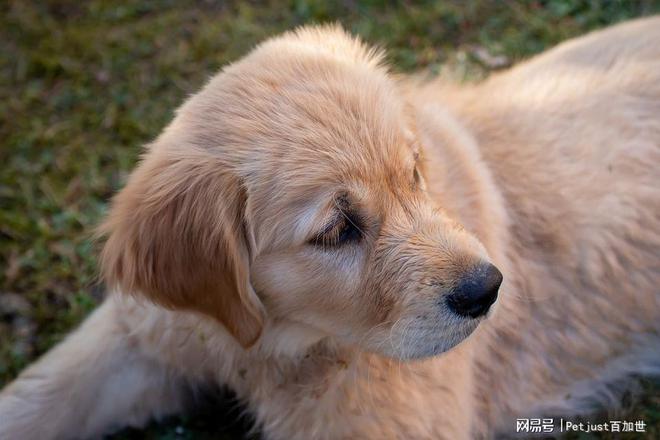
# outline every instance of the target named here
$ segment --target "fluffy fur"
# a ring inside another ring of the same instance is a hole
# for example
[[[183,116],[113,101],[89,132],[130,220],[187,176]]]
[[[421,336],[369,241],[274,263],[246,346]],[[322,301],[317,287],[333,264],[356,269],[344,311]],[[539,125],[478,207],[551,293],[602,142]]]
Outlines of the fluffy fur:
[[[199,385],[229,385],[254,413],[258,426],[269,439],[410,438],[484,438],[514,430],[516,417],[582,413],[611,393],[611,385],[633,373],[656,374],[660,366],[660,49],[660,19],[652,18],[619,25],[569,42],[482,83],[466,86],[393,77],[382,64],[381,56],[335,27],[307,28],[266,41],[244,59],[228,67],[181,107],[174,121],[145,152],[143,160],[115,200],[102,232],[107,238],[101,262],[106,279],[115,290],[82,326],[0,393],[0,439],[87,438],[184,410]],[[442,300],[475,264],[490,260],[505,274],[499,300],[487,320],[462,318],[449,311]],[[337,246],[326,229],[355,222],[361,239]]]

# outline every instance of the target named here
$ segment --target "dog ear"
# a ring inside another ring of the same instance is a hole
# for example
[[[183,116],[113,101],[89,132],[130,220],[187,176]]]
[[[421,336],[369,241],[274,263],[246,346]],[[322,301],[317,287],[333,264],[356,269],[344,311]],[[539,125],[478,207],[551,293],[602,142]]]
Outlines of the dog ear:
[[[249,281],[250,260],[244,213],[246,195],[238,178],[211,156],[196,157],[192,154],[177,154],[170,151],[159,151],[153,148],[131,176],[125,188],[114,198],[109,216],[99,230],[107,239],[101,257],[102,271],[107,283],[131,294],[142,295],[166,308],[193,310],[216,318],[246,348],[254,344],[263,329],[264,310]]]

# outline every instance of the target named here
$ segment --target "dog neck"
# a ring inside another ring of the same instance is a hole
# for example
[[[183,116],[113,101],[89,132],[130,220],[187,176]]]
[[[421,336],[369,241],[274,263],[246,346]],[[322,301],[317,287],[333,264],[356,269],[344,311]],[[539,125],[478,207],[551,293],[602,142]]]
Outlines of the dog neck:
[[[308,354],[308,352],[321,342],[331,340],[330,336],[311,326],[296,322],[273,320],[268,320],[261,337],[250,351],[257,357],[264,359],[268,359],[279,358],[293,360],[301,358]]]

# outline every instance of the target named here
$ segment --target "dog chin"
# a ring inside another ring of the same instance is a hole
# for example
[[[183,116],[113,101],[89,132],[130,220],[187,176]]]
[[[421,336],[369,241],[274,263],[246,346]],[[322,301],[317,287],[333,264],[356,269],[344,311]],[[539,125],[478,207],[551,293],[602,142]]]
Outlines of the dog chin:
[[[400,345],[400,349],[389,349],[381,352],[382,355],[403,361],[412,360],[423,359],[440,355],[452,349],[468,338],[477,328],[482,319],[470,319],[459,325],[450,335],[439,338],[431,331],[427,331],[415,338],[405,338]]]

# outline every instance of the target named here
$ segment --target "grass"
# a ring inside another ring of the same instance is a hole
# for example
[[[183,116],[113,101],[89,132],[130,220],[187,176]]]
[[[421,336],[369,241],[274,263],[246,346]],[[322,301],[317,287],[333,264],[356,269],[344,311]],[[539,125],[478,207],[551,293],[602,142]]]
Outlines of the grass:
[[[369,41],[386,47],[394,69],[402,72],[423,68],[435,73],[447,71],[461,79],[483,78],[491,70],[537,53],[563,40],[615,22],[660,11],[658,1],[600,1],[556,0],[513,2],[479,0],[434,2],[344,1],[193,2],[188,0],[128,1],[9,0],[0,4],[0,243],[0,386],[14,377],[27,364],[56,343],[101,301],[103,289],[96,281],[96,248],[89,236],[106,211],[109,198],[123,185],[144,143],[154,138],[173,116],[173,110],[223,65],[242,56],[261,39],[301,24],[336,21]],[[176,418],[143,431],[124,431],[119,438],[211,438],[215,429],[224,432],[229,439],[240,435],[215,418],[220,409],[205,416]],[[649,423],[652,437],[660,438],[660,386],[649,380],[641,397],[628,405],[631,419],[644,419]]]

